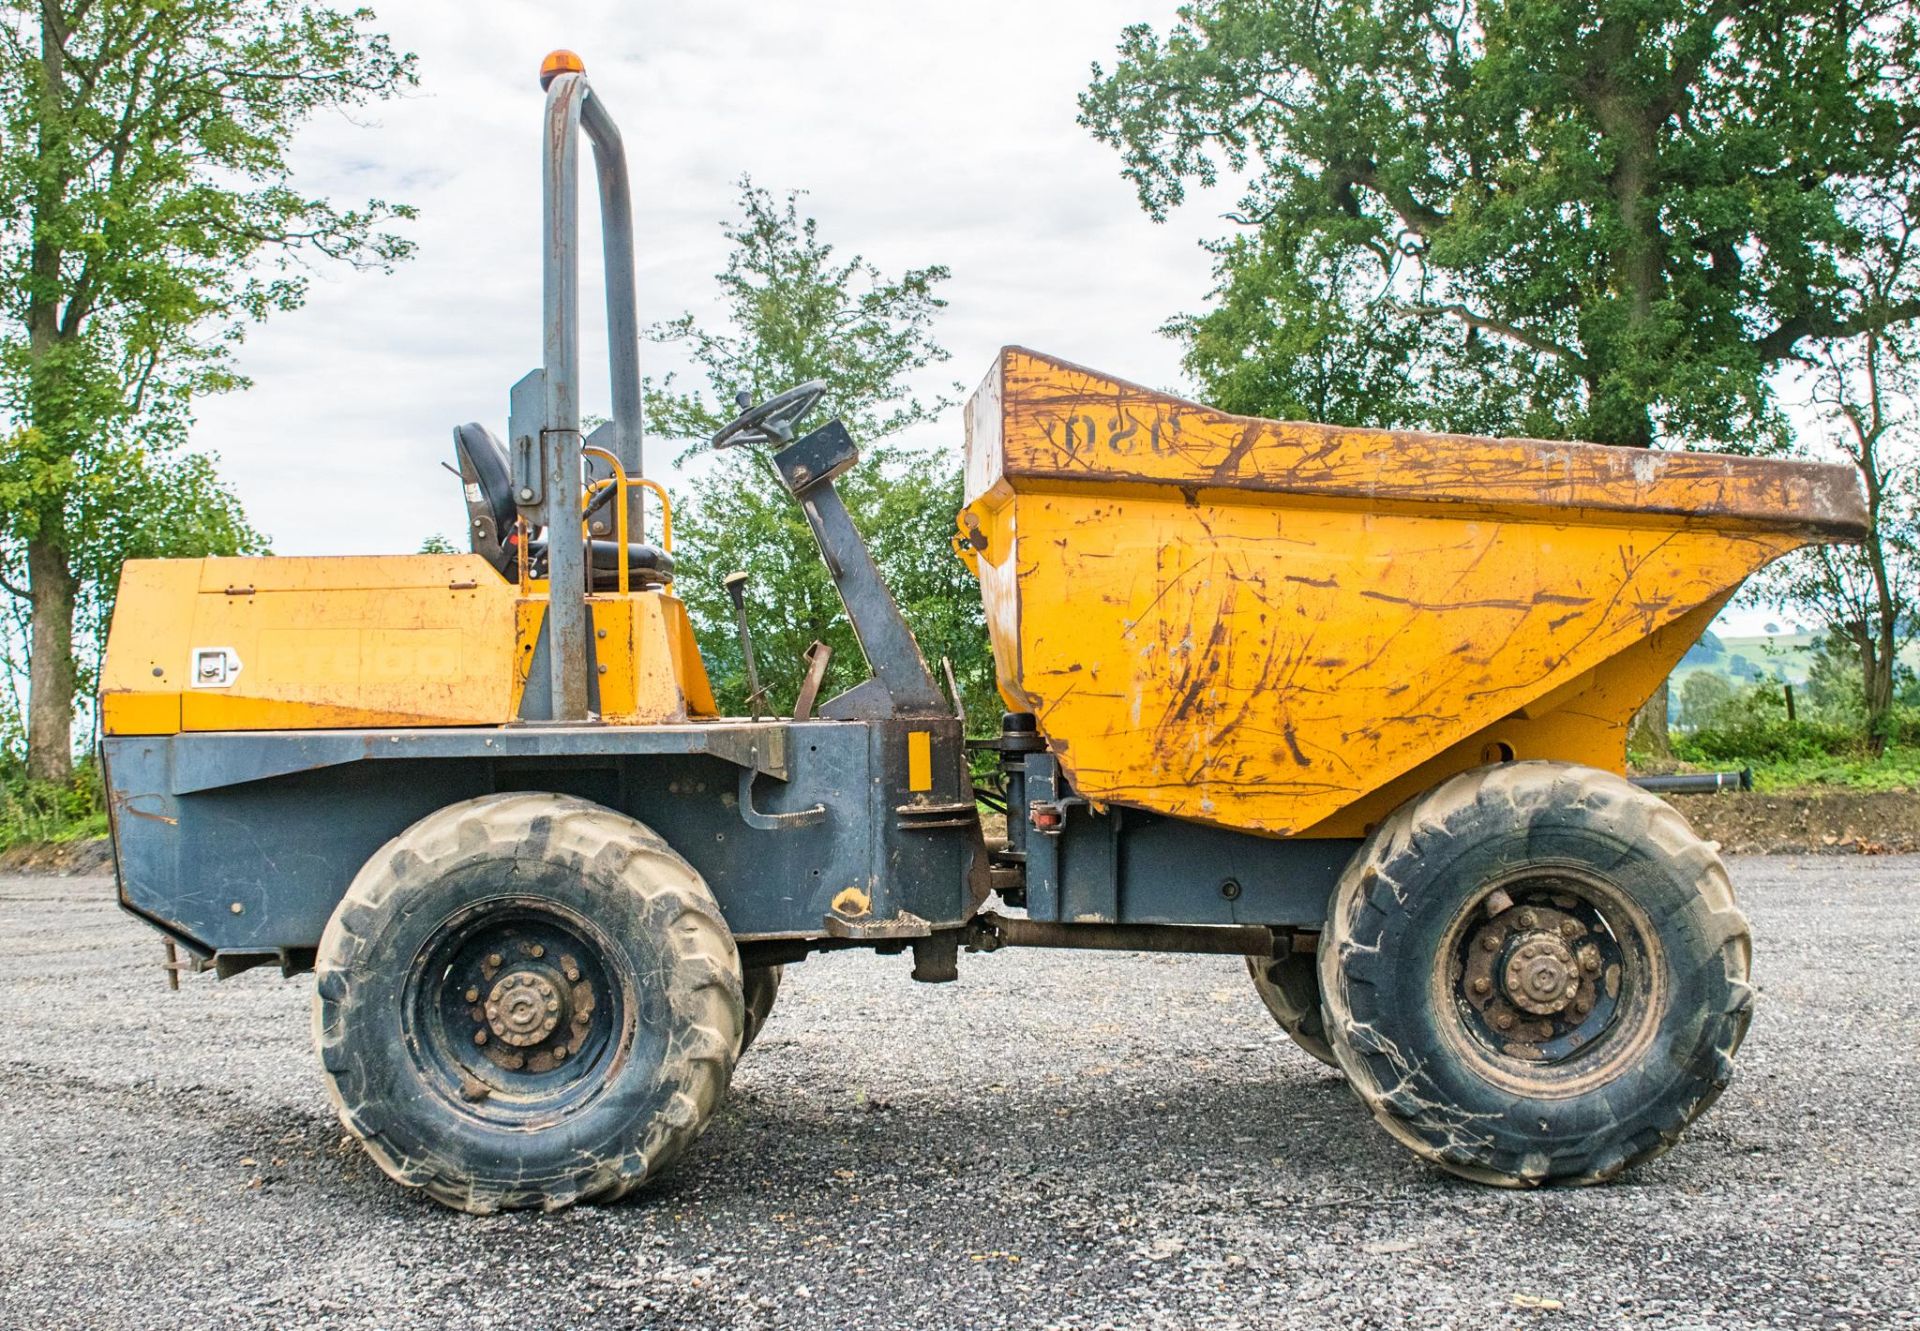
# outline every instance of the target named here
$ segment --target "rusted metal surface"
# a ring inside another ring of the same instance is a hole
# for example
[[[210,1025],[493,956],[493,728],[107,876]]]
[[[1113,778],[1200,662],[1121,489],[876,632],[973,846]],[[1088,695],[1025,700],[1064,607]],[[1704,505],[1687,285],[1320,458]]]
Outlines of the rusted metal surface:
[[[803,658],[806,664],[802,682],[796,698],[792,719],[798,722],[810,719],[832,657],[832,647],[816,639],[805,652]]]
[[[457,994],[471,1023],[471,1039],[478,1052],[503,1072],[538,1075],[556,1070],[582,1048],[601,1002],[587,968],[570,952],[554,950],[529,938],[514,938],[511,926],[496,930],[497,950],[445,977],[444,984],[464,991]],[[474,1094],[492,1094],[485,1087],[477,1087]]]
[[[1531,1062],[1550,1063],[1568,1059],[1609,1029],[1618,1003],[1623,973],[1620,950],[1600,913],[1574,893],[1561,892],[1516,908],[1503,890],[1488,901],[1484,918],[1465,937],[1455,990],[1471,1030],[1498,1052]]]
[[[1509,518],[1530,513],[1538,520],[1621,521],[1637,525],[1652,517],[1681,520],[1725,532],[1742,528],[1853,542],[1865,536],[1865,501],[1850,467],[1699,452],[1637,450],[1582,443],[1342,427],[1235,416],[1017,347],[1002,352],[998,398],[1003,410],[1000,450],[969,466],[969,498],[1002,478],[1075,483],[1177,485],[1197,499],[1218,488],[1241,494],[1285,494],[1358,504],[1372,511],[1442,502]]]

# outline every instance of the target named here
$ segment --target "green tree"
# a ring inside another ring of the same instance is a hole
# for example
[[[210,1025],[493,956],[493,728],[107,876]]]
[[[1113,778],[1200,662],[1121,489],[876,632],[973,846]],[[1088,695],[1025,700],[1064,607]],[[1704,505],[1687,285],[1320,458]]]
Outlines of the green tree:
[[[1751,603],[1786,605],[1817,626],[1822,636],[1820,659],[1830,669],[1849,662],[1857,716],[1871,753],[1881,755],[1893,734],[1899,656],[1920,634],[1920,340],[1910,328],[1871,331],[1846,342],[1823,345],[1807,357],[1811,373],[1810,404],[1834,430],[1838,452],[1857,470],[1866,497],[1869,523],[1866,539],[1856,546],[1818,546],[1798,552],[1759,574],[1745,594]]]
[[[413,82],[412,62],[371,29],[372,13],[288,0],[0,0],[0,397],[14,424],[0,455],[0,540],[18,556],[21,578],[9,588],[30,604],[28,762],[36,778],[62,781],[71,765],[75,614],[107,606],[120,558],[159,545],[180,554],[249,548],[256,543],[230,493],[182,448],[195,397],[245,385],[229,360],[248,323],[302,303],[309,264],[322,259],[383,268],[409,249],[381,227],[409,210],[376,201],[346,209],[293,188],[287,152],[295,132],[314,115],[387,97]],[[166,535],[129,525],[162,518],[177,525]]]
[[[701,326],[690,314],[649,330],[653,340],[682,348],[706,382],[703,388],[682,391],[671,378],[648,389],[650,433],[689,443],[683,461],[735,413],[735,391],[760,399],[813,378],[827,382],[825,408],[845,421],[864,457],[836,484],[931,665],[950,659],[972,717],[993,710],[993,674],[978,591],[950,544],[963,487],[957,454],[891,446],[885,440],[953,405],[950,396],[920,397],[913,392],[911,376],[948,358],[931,331],[943,301],[935,292],[948,270],[934,265],[888,277],[858,256],[839,259],[791,193],[782,201],[742,178],[739,220],[723,226],[732,251],[718,281],[727,321],[722,329]],[[833,648],[828,694],[865,678],[864,659],[804,518],[763,455],[742,449],[703,460],[676,514],[676,588],[688,605],[724,708],[740,712],[747,695],[731,605],[720,579],[735,568],[748,571],[757,665],[773,706],[790,705],[802,674],[802,654],[815,639]]]
[[[1099,69],[1081,99],[1082,123],[1120,151],[1143,206],[1157,219],[1182,202],[1189,184],[1244,178],[1237,237],[1218,245],[1213,309],[1173,325],[1187,340],[1189,370],[1237,411],[1284,415],[1323,349],[1376,348],[1318,401],[1327,420],[1501,430],[1646,447],[1657,442],[1775,448],[1783,437],[1772,374],[1808,340],[1843,338],[1920,317],[1920,298],[1868,307],[1844,277],[1871,237],[1847,196],[1860,183],[1901,178],[1920,143],[1920,32],[1911,3],[1769,0],[1194,0],[1164,38],[1146,24],[1126,28],[1113,71]],[[1637,744],[1665,750],[1664,693],[1643,714],[1662,718]]]
[[[1697,730],[1711,725],[1719,709],[1734,697],[1734,688],[1728,680],[1717,672],[1703,669],[1691,673],[1681,686],[1679,719],[1682,726],[1690,730]]]

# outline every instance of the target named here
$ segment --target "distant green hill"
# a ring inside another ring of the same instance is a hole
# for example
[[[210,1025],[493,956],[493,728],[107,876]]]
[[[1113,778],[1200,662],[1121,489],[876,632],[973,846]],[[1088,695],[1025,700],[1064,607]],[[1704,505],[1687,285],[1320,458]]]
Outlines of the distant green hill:
[[[1710,630],[1688,653],[1670,679],[1675,698],[1688,676],[1703,671],[1717,674],[1742,687],[1765,679],[1804,686],[1809,675],[1817,636],[1811,632],[1783,630],[1777,633],[1748,636],[1721,636]],[[1913,643],[1902,653],[1902,660],[1920,672],[1920,643]]]

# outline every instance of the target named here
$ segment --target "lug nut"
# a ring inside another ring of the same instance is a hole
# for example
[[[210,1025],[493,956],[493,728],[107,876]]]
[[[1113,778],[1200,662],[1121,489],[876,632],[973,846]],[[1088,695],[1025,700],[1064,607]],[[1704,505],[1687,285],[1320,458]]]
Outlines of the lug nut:
[[[1561,932],[1565,937],[1570,938],[1577,936],[1580,931],[1580,926],[1575,920],[1567,919],[1561,924]]]
[[[1483,945],[1484,949],[1490,952],[1499,950],[1500,945],[1500,941],[1499,937],[1493,934],[1487,934],[1483,940]]]
[[[473,1039],[476,1046],[484,1046],[487,1042],[488,1038],[488,1034],[485,1029],[475,1031]]]
[[[1590,949],[1582,953],[1581,960],[1581,969],[1588,973],[1596,973],[1600,967],[1600,959],[1597,953]]]
[[[1590,999],[1582,998],[1574,1002],[1575,1010],[1579,1013],[1583,1015],[1587,1014],[1592,1009],[1592,1003]]]
[[[579,981],[581,973],[577,967],[569,966],[564,973],[567,980],[571,983]]]
[[[1514,1017],[1509,1013],[1500,1013],[1495,1019],[1496,1026],[1503,1031],[1511,1029],[1514,1024]]]
[[[1522,911],[1518,917],[1518,923],[1522,928],[1531,929],[1537,924],[1537,916],[1532,909]]]
[[[465,997],[466,1002],[477,1002],[480,996],[479,991],[477,987],[470,987],[466,990]]]
[[[487,959],[487,965],[492,968],[499,968],[503,962],[503,957],[497,953],[491,953]]]
[[[1473,988],[1475,993],[1484,995],[1490,992],[1492,987],[1491,981],[1485,977],[1479,977],[1473,983]]]
[[[542,958],[545,954],[545,949],[543,945],[535,944],[530,949],[530,955],[535,959]]]

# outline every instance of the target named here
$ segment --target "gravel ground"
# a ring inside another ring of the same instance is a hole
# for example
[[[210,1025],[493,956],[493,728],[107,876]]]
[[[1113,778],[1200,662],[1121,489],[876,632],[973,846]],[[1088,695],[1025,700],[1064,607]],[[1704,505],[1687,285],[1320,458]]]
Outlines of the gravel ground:
[[[259,973],[165,991],[156,937],[115,909],[105,879],[0,879],[0,1327],[914,1327],[1685,1327],[1920,1327],[1920,930],[1914,892],[1920,858],[1739,859],[1733,869],[1757,933],[1758,1014],[1732,1090],[1676,1151],[1607,1188],[1514,1195],[1456,1182],[1423,1166],[1369,1123],[1337,1078],[1289,1047],[1264,1014],[1236,960],[1029,953],[963,958],[959,985],[914,986],[905,961],[841,953],[796,967],[718,1122],[668,1180],[620,1207],[479,1219],[448,1213],[389,1184],[336,1125],[308,1044],[309,981]]]

